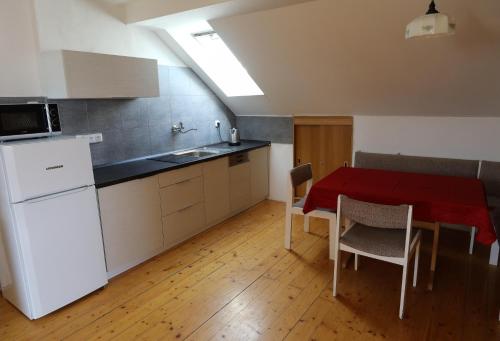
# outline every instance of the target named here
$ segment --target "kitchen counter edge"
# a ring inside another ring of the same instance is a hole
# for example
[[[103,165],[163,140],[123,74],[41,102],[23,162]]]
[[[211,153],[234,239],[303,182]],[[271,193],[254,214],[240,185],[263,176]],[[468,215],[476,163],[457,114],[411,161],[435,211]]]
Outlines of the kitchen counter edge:
[[[261,148],[266,147],[271,145],[271,141],[245,140],[242,140],[240,146],[235,146],[233,150],[196,160],[178,164],[164,163],[158,161],[147,160],[150,156],[138,160],[121,162],[93,167],[96,188],[102,188],[126,182],[135,180],[178,169],[188,167],[195,164],[211,161],[224,157]],[[116,178],[108,176],[102,176],[102,173],[106,173],[106,171],[113,172],[111,169],[119,169],[121,165],[125,168],[135,163],[143,162],[145,161],[154,162],[160,165],[164,164],[164,167],[152,170],[146,170],[145,172],[130,174],[132,175],[117,175]],[[203,146],[198,148],[208,147],[207,148],[219,146],[221,144],[213,144],[211,145]],[[104,180],[100,180],[101,177],[108,178]],[[172,153],[173,152],[169,152],[164,155]]]

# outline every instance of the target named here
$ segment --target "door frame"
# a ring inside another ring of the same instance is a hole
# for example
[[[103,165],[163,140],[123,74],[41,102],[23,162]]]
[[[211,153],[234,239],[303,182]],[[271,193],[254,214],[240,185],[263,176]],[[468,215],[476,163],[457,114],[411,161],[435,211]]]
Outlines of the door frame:
[[[348,125],[353,126],[353,116],[294,116],[294,127],[297,125]]]

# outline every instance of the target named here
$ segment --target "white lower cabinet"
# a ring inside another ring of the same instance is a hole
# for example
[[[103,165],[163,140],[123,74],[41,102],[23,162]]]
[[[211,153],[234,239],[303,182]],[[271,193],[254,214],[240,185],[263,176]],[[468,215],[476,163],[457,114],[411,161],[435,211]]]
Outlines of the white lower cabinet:
[[[164,245],[165,249],[170,248],[203,231],[205,227],[205,220],[204,203],[198,203],[180,210],[167,216],[163,217],[163,223]]]
[[[107,270],[109,278],[136,265],[157,254],[163,250],[163,239],[158,176],[153,176],[147,178],[126,182],[111,186],[98,189],[99,203]]]
[[[207,226],[211,226],[221,221],[230,215],[229,181],[228,157],[224,157],[216,160],[207,162],[203,164],[204,193],[205,203],[205,210]]]
[[[98,189],[101,220],[108,276],[112,277],[184,241],[223,220],[246,209],[268,197],[269,187],[268,179],[269,165],[268,159],[269,148],[265,147],[245,153],[241,153],[162,173],[154,176],[122,183]]]
[[[229,167],[229,175],[230,183],[229,181],[230,193],[230,209],[232,214],[235,214],[244,210],[251,206],[251,194],[250,171],[250,164],[247,160],[245,162],[235,165]]]
[[[251,203],[255,204],[266,199],[269,194],[269,147],[262,148],[256,149],[249,152],[250,170],[251,196]]]
[[[203,186],[204,180],[202,176],[202,166],[198,164],[189,167],[160,174],[160,186],[162,213],[164,245],[164,249],[168,249],[201,232],[205,229],[205,216]]]

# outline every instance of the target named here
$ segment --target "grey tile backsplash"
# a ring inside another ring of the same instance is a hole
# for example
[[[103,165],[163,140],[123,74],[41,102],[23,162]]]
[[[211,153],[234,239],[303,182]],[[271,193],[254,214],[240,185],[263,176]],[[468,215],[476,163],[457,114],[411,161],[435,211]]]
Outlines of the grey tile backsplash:
[[[98,165],[130,159],[148,155],[163,153],[178,149],[189,148],[219,142],[219,137],[214,125],[214,120],[221,120],[222,139],[229,140],[229,129],[234,126],[239,127],[241,139],[268,140],[277,143],[293,143],[293,119],[289,117],[243,116],[236,117],[216,96],[190,68],[179,67],[159,66],[160,97],[154,98],[120,99],[92,99],[48,100],[58,104],[63,133],[71,135],[102,132],[104,142],[91,145],[92,159],[94,165]],[[0,103],[25,103],[29,101],[46,102],[45,97],[17,98],[0,97]],[[195,128],[198,130],[182,134],[171,134],[171,126],[182,121],[186,129]]]
[[[239,128],[241,139],[267,140],[276,143],[293,144],[293,117],[287,117],[257,116],[238,116],[236,120],[237,127]]]
[[[235,116],[189,68],[159,66],[160,97],[154,98],[120,99],[49,100],[58,104],[63,134],[81,134],[102,132],[104,142],[91,145],[92,158],[94,166],[149,155],[214,143],[220,141],[214,125],[214,120],[220,120],[222,137],[227,141],[230,128],[236,124]],[[182,134],[171,134],[171,125],[182,121],[186,129],[194,128],[198,130]]]

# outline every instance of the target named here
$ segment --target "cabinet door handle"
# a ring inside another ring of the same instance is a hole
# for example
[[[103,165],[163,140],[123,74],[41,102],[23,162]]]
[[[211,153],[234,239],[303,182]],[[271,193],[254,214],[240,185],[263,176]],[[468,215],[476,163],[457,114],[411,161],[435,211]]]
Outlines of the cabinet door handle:
[[[196,205],[197,204],[193,204],[191,205],[190,205],[181,209],[177,211],[179,213],[189,209],[190,208]]]
[[[191,181],[193,179],[188,179],[181,181],[174,184],[174,185],[178,185],[186,183]]]

